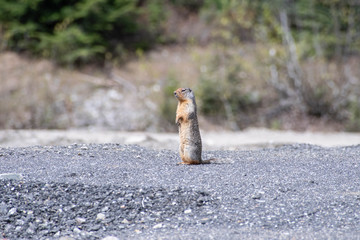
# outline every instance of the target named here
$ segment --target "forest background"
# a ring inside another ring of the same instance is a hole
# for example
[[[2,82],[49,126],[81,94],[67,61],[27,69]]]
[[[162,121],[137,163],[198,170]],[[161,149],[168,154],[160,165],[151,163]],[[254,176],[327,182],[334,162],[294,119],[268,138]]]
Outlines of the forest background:
[[[210,130],[219,129],[238,130],[250,127],[265,127],[274,129],[360,131],[360,2],[356,0],[193,0],[31,0],[0,0],[0,128],[30,128],[61,129],[91,127],[131,131],[175,131],[174,117],[177,104],[172,92],[179,87],[192,87],[196,93],[202,129]]]

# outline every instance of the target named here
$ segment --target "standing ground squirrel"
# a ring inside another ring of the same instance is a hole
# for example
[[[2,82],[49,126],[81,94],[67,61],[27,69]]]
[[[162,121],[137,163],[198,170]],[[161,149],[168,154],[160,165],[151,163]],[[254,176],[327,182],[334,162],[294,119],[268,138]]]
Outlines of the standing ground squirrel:
[[[178,104],[176,114],[176,123],[178,127],[180,139],[180,146],[179,148],[180,156],[182,160],[181,164],[201,164],[208,163],[215,159],[206,160],[202,160],[201,153],[202,155],[202,144],[199,127],[197,116],[197,106],[195,101],[195,97],[193,91],[189,88],[180,88],[173,92],[178,101]]]

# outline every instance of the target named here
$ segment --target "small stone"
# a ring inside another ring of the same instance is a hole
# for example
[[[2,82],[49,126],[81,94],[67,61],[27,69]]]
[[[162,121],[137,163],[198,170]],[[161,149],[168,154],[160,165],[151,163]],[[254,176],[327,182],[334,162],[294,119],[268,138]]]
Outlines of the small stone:
[[[14,173],[2,173],[4,174],[0,174],[0,179],[9,180],[22,180],[23,178],[22,174]]]
[[[105,146],[101,149],[106,150],[110,149],[107,147],[109,146]]]
[[[101,225],[100,224],[96,224],[96,225],[91,226],[89,230],[92,231],[98,231],[101,227]]]
[[[81,224],[87,221],[86,220],[85,218],[77,217],[75,220],[77,224]]]
[[[15,225],[21,226],[24,225],[25,222],[23,220],[19,219],[17,221],[16,219]]]
[[[125,224],[129,224],[130,222],[126,219],[124,219],[121,223]]]
[[[60,237],[59,240],[75,240],[75,239],[69,236],[62,236],[64,237]],[[59,234],[60,234],[60,233],[59,232]]]
[[[75,227],[74,226],[73,232],[76,233],[81,233],[81,230],[79,228]]]
[[[15,208],[11,208],[8,213],[9,216],[15,215],[17,211],[17,209]]]
[[[43,228],[47,228],[49,224],[48,223],[46,220],[41,224],[39,225]]]
[[[203,224],[204,224],[209,221],[209,218],[203,218],[199,221]]]
[[[84,150],[88,150],[88,147],[87,146],[83,146],[79,149]]]
[[[164,224],[160,223],[153,226],[154,229],[158,229],[163,227],[163,225]]]
[[[35,233],[34,229],[31,227],[29,227],[26,231],[26,233],[31,234],[31,235]]]
[[[13,227],[11,224],[7,224],[5,227],[4,231],[6,232],[10,232]]]
[[[119,240],[119,238],[112,236],[107,236],[103,238],[101,239],[103,240]]]
[[[7,209],[7,205],[3,202],[1,202],[0,205],[0,214],[6,214],[8,212]]]
[[[193,211],[190,209],[188,209],[184,211],[185,214],[189,214]]]
[[[106,217],[104,213],[101,213],[97,214],[96,220],[104,220]]]
[[[263,191],[258,191],[252,195],[251,198],[255,200],[257,200],[261,199],[265,192]]]
[[[100,210],[103,212],[107,212],[109,209],[109,207],[107,206],[104,207]]]

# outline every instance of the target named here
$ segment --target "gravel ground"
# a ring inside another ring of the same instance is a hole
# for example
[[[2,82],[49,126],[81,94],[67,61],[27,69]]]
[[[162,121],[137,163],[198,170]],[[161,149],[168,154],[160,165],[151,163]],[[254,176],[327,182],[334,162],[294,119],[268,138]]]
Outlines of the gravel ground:
[[[152,150],[135,145],[101,144],[74,145],[65,146],[43,146],[20,148],[0,148],[0,239],[60,239],[64,240],[77,239],[216,239],[330,239],[360,239],[360,146],[325,148],[313,145],[288,145],[276,148],[247,151],[209,151],[204,153],[204,159],[214,157],[223,159],[222,164],[197,165],[193,166],[177,165],[179,158],[177,152],[169,150]]]

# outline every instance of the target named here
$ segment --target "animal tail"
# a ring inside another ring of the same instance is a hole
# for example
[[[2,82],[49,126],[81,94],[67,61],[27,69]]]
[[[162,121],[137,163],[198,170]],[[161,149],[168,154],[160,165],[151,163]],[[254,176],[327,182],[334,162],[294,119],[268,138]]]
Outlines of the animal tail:
[[[203,160],[202,159],[201,164],[226,164],[234,162],[229,159],[224,159],[210,158],[212,159]]]

